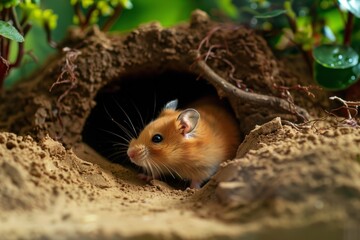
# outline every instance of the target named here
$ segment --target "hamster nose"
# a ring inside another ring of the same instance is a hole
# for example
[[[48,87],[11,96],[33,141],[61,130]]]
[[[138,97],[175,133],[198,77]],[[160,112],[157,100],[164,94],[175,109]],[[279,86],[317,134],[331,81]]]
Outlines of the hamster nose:
[[[137,154],[136,150],[132,149],[128,149],[127,154],[130,159],[131,159],[135,158]]]

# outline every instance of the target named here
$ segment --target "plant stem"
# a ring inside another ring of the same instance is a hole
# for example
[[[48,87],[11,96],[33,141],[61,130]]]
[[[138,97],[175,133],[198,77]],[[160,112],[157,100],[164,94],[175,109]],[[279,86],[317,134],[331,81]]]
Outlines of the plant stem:
[[[336,7],[341,17],[344,24],[346,23],[346,19],[345,18],[344,13],[341,9],[338,3],[338,0],[333,0],[334,4]]]
[[[13,22],[15,27],[16,27],[19,32],[19,33],[23,35],[22,27],[21,26],[18,20],[18,19],[15,8],[13,6],[10,10],[10,18]]]
[[[290,17],[291,16],[286,15],[287,18],[289,23],[290,27],[294,34],[297,32],[297,26],[295,20]]]
[[[10,41],[7,39],[3,38],[2,40],[3,46],[2,53],[2,57],[7,60],[9,59],[10,45]]]
[[[346,22],[344,34],[344,39],[343,44],[346,46],[350,46],[351,42],[351,38],[352,32],[354,21],[354,15],[350,12],[348,12],[347,20]]]
[[[50,27],[47,21],[44,25],[44,27],[46,34],[48,44],[52,47],[55,48],[57,47],[57,43],[54,41],[52,39]]]
[[[112,26],[113,26],[117,19],[120,15],[123,9],[124,8],[120,5],[122,4],[118,4],[115,8],[114,10],[114,14],[109,17],[102,27],[101,31],[102,30],[104,32],[109,31]]]
[[[17,57],[14,63],[11,63],[9,67],[9,70],[14,67],[18,67],[20,64],[23,58],[24,54],[24,43],[20,42],[18,44],[18,50]]]
[[[7,39],[3,37],[0,37],[0,56],[4,56],[5,51],[5,47]],[[5,8],[1,10],[0,15],[0,16],[2,20],[7,21],[7,9]]]
[[[30,30],[32,26],[32,25],[28,23],[24,25],[23,28],[23,36],[25,37]]]
[[[96,3],[92,5],[89,9],[86,15],[84,23],[84,26],[89,26],[89,24],[91,20],[92,16],[94,12],[97,8],[97,7]]]
[[[6,77],[8,73],[9,68],[9,64],[7,60],[1,57],[0,58],[0,90],[4,89],[3,88],[4,82]]]
[[[198,50],[193,50],[189,52],[189,60],[193,61],[194,72],[203,76],[211,83],[218,87],[226,93],[237,98],[238,100],[260,106],[264,106],[284,112],[295,114],[302,123],[309,120],[310,116],[306,110],[294,104],[292,105],[287,101],[283,99],[277,97],[248,92],[237,88],[220,76],[209,67],[201,57],[201,55]]]
[[[76,2],[74,6],[74,10],[75,14],[78,18],[79,22],[79,25],[83,30],[85,26],[84,27],[85,17],[81,10],[80,2]]]

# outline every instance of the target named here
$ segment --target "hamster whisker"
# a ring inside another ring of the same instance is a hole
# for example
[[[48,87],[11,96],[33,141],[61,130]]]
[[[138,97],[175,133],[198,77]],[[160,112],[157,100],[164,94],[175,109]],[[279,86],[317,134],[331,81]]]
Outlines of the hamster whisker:
[[[115,144],[114,142],[112,146],[116,147],[117,146],[126,147],[126,149],[129,145],[125,143],[117,142]]]
[[[131,140],[131,138],[135,138],[135,136],[124,126],[118,122],[114,120],[112,121],[127,135],[127,138],[128,136]]]
[[[149,175],[149,171],[150,173],[148,166],[148,165],[145,161],[145,166],[140,166],[142,170],[144,170],[146,175]]]
[[[145,126],[145,123],[143,118],[138,108],[134,103],[132,100],[131,102],[135,109],[140,119],[141,123],[141,128],[142,130]]]
[[[108,133],[113,135],[114,136],[118,137],[123,140],[127,143],[129,144],[130,142],[130,140],[120,135],[115,133],[108,130],[103,129],[99,129],[101,130]]]
[[[125,121],[123,122],[126,122],[133,131],[134,135],[135,136],[137,137],[138,135],[136,129],[135,131],[135,127],[129,116],[126,112],[120,105],[116,100],[115,103],[120,109],[124,114],[129,122],[129,123]]]
[[[192,167],[193,166],[184,166],[183,170],[187,176],[197,176],[199,174],[200,170],[197,169]]]
[[[152,174],[151,170],[149,166],[149,163],[146,161],[144,161],[145,164],[144,169],[146,170],[146,174],[149,175],[153,176],[152,175]]]
[[[174,168],[170,168],[175,174],[176,172],[176,174],[180,179],[184,179]]]
[[[153,170],[152,165],[146,160],[145,162],[148,167],[148,168],[150,171],[152,178],[155,179],[155,174]]]
[[[156,118],[155,117],[156,107],[157,96],[156,98],[156,92],[154,92],[154,102],[153,107],[154,105],[153,110],[152,119]]]
[[[149,163],[153,165],[155,170],[157,171],[160,178],[162,178],[163,174],[162,170],[161,169],[155,162],[150,159],[149,161],[151,162]]]
[[[123,149],[119,149],[119,150],[114,152],[109,155],[110,158],[116,156],[126,156],[127,150]]]
[[[116,124],[130,139],[133,138],[134,138],[134,136],[128,129],[113,118],[106,107],[105,105],[104,107],[105,111],[112,122]],[[135,134],[136,136],[136,133]]]
[[[166,168],[166,169],[168,172],[173,178],[174,180],[175,178],[175,177],[173,173],[171,172],[174,171],[181,179],[181,176],[175,171],[170,167],[168,167],[163,163],[160,164],[165,168]],[[173,171],[170,170],[171,168],[172,170]]]

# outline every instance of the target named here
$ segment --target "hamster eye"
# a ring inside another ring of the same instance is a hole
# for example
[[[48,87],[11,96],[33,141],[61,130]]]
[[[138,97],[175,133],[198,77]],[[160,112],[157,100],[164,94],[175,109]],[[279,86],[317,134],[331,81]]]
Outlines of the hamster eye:
[[[160,143],[163,139],[162,135],[158,134],[155,134],[152,138],[152,142],[156,143]]]

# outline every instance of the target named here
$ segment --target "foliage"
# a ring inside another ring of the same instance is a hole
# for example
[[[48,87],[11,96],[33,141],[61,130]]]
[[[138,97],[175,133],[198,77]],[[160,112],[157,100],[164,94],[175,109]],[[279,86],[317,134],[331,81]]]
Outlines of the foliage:
[[[240,16],[238,20],[252,27],[264,32],[264,36],[271,36],[268,41],[274,44],[274,48],[281,50],[297,49],[301,51],[311,70],[314,74],[314,78],[321,86],[330,90],[339,90],[344,89],[355,83],[360,77],[359,71],[360,65],[359,61],[360,37],[358,33],[352,40],[354,25],[360,23],[355,21],[354,16],[360,18],[360,1],[354,0],[341,0],[337,1],[329,0],[301,1],[282,0],[284,1],[248,0],[234,0],[225,2],[230,6],[218,5],[223,8],[225,14],[231,8],[237,7]]]
[[[24,38],[28,33],[32,27],[33,22],[43,27],[46,33],[49,43],[54,44],[51,39],[50,31],[56,27],[57,21],[57,17],[52,10],[40,8],[39,1],[33,0],[5,0],[0,3],[0,16],[2,16],[2,20],[0,20],[0,55],[0,90],[2,87],[5,79],[11,69],[14,68],[19,67],[23,58],[26,53],[24,49]],[[15,60],[11,61],[10,59],[14,50],[12,47],[13,42],[17,43],[17,51]]]
[[[75,16],[74,14],[74,22],[79,25],[83,30],[90,25],[94,24],[99,22],[99,17],[108,17],[107,21],[101,27],[103,31],[108,31],[116,21],[116,19],[120,16],[122,9],[131,9],[133,6],[131,0],[70,0],[71,5],[74,7]]]

